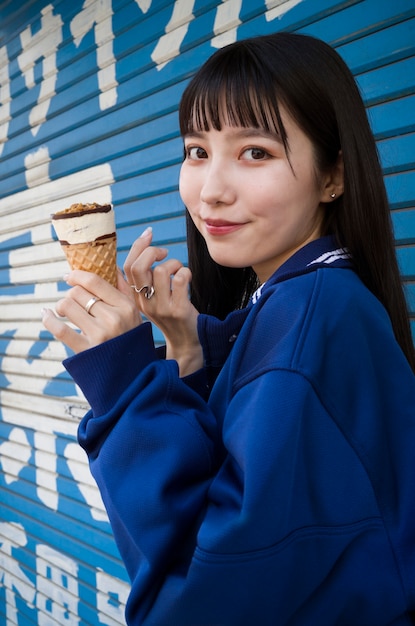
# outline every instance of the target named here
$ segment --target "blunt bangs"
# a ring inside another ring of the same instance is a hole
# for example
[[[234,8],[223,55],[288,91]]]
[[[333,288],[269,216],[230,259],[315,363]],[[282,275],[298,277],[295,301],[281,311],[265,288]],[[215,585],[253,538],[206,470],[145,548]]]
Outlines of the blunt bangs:
[[[221,50],[211,57],[192,80],[184,92],[179,109],[179,122],[182,136],[196,132],[204,132],[212,129],[220,131],[224,125],[259,128],[278,135],[287,151],[287,137],[279,111],[275,77],[270,74],[269,69],[257,60],[253,51],[248,48],[234,47],[231,55],[227,49],[226,55],[222,55]]]

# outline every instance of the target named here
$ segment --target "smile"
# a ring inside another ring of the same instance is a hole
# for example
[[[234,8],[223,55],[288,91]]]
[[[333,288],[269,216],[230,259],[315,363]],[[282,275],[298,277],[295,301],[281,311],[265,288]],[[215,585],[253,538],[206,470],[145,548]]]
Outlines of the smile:
[[[208,234],[216,236],[225,235],[232,233],[241,228],[246,224],[242,223],[236,223],[220,220],[205,220],[205,227],[208,233]]]

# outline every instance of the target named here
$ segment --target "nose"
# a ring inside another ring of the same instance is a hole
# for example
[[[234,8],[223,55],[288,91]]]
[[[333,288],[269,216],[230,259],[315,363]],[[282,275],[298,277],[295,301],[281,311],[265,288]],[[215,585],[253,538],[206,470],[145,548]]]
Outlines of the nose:
[[[200,198],[203,203],[214,206],[220,204],[232,204],[235,199],[235,189],[230,170],[222,160],[216,161],[212,159],[209,165],[205,170],[203,183],[200,194]]]

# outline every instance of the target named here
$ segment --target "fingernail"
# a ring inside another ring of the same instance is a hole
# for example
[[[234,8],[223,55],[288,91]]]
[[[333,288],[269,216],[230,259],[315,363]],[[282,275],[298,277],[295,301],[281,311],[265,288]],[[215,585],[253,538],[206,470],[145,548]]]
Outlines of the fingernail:
[[[149,236],[152,232],[152,227],[150,226],[146,228],[140,236],[140,238],[144,238]]]
[[[66,281],[67,281],[67,280],[69,277],[69,273],[65,273],[63,276],[63,280]]]

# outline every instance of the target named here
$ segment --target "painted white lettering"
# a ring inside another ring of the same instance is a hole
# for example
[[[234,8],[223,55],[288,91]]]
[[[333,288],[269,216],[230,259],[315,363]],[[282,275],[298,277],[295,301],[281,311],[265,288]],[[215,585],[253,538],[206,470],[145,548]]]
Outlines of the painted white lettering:
[[[38,99],[29,116],[29,121],[33,136],[37,134],[41,125],[46,119],[51,99],[55,94],[55,88],[57,76],[56,53],[58,47],[62,40],[62,21],[60,15],[53,15],[53,5],[49,5],[42,9],[41,27],[33,36],[30,26],[20,34],[20,38],[23,50],[18,57],[19,66],[24,76],[27,88],[35,87],[34,72],[34,66],[36,61],[42,58],[42,80]]]
[[[6,484],[10,484],[18,480],[21,470],[26,467],[32,453],[31,447],[24,430],[19,428],[13,428],[9,435],[9,439],[0,445],[0,460],[2,467]]]
[[[151,56],[152,60],[157,64],[157,69],[161,70],[166,64],[180,53],[180,47],[187,33],[190,23],[194,18],[193,11],[195,0],[176,0],[171,18],[165,29],[165,33],[158,42]]]
[[[222,0],[222,4],[218,5],[215,19],[214,28],[215,37],[212,39],[211,43],[212,47],[220,48],[236,41],[237,35],[237,28],[241,23],[239,16],[242,5],[242,0]]]
[[[0,48],[0,156],[1,156],[6,140],[7,142],[9,123],[11,119],[10,112],[11,99],[10,90],[10,82],[8,68],[8,59],[6,46]]]
[[[48,149],[46,146],[38,149],[36,152],[26,155],[24,163],[26,168],[25,175],[27,187],[30,188],[50,181],[49,174],[49,168],[50,158]]]
[[[117,88],[118,84],[116,80],[115,69],[115,59],[113,51],[113,41],[114,37],[112,27],[112,17],[113,13],[111,4],[111,0],[85,0],[82,11],[75,16],[70,25],[71,32],[74,38],[75,45],[79,46],[85,34],[94,28],[95,41],[97,46],[98,84],[100,92],[99,101],[101,110],[109,108],[115,105],[117,100]]]
[[[4,522],[0,524],[0,585],[4,585],[6,600],[6,613],[7,625],[18,624],[18,616],[16,603],[15,590],[25,601],[32,609],[35,596],[35,587],[34,585],[19,566],[17,561],[12,558],[12,549],[25,546],[27,541],[24,529],[20,524]]]
[[[47,505],[49,509],[58,510],[59,495],[57,485],[57,454],[55,453],[56,447],[56,435],[52,433],[43,433],[39,431],[34,431],[35,458],[37,491],[38,498]]]
[[[130,585],[119,579],[109,575],[100,569],[97,569],[96,575],[97,601],[98,616],[100,623],[110,626],[119,626],[123,621],[124,610],[130,589]]]
[[[80,622],[78,615],[78,584],[77,580],[78,566],[73,560],[45,545],[39,544],[36,549],[37,559],[37,590],[36,603],[38,610],[38,626],[50,626],[53,618],[53,623],[74,626]]]
[[[152,1],[153,0],[135,0],[138,6],[141,10],[143,13],[147,13],[151,5]]]
[[[265,15],[266,21],[271,21],[278,18],[279,19],[286,13],[291,9],[302,2],[302,0],[264,0],[267,8]]]

